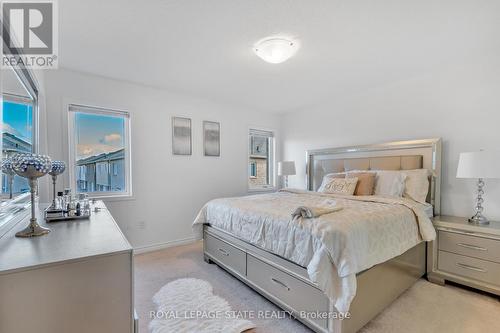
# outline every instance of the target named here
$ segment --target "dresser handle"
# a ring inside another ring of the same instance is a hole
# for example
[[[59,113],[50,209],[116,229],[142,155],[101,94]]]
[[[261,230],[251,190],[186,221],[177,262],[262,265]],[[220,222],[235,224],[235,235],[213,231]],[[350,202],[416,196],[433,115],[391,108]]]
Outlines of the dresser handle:
[[[457,243],[458,246],[464,247],[470,249],[478,250],[483,251],[487,251],[487,249],[485,248],[473,245],[466,244],[462,243]]]
[[[287,290],[288,291],[290,291],[290,289],[287,285],[280,281],[274,278],[271,278],[272,281],[277,284],[281,286]]]
[[[484,269],[468,265],[460,263],[456,263],[456,265],[462,268],[464,268],[475,271],[486,273],[487,271]]]
[[[223,255],[228,256],[229,256],[229,253],[221,248],[218,248],[219,252],[221,252]]]

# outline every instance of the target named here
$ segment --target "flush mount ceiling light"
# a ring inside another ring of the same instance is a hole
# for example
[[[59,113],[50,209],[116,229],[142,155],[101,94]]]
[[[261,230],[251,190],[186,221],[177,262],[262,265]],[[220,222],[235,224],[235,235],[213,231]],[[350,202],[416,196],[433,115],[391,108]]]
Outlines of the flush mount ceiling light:
[[[294,55],[297,51],[299,46],[297,42],[290,39],[278,37],[268,37],[258,42],[254,45],[253,50],[255,54],[266,62],[276,64],[281,63],[287,60]]]

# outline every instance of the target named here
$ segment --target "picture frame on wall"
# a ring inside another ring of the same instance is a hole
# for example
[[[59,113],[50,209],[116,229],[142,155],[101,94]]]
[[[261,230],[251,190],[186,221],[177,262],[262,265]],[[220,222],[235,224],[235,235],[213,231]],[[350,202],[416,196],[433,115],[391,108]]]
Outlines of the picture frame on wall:
[[[175,155],[192,155],[192,134],[191,119],[182,117],[172,117],[172,153]]]
[[[203,121],[204,155],[205,156],[220,157],[220,123],[211,121]]]

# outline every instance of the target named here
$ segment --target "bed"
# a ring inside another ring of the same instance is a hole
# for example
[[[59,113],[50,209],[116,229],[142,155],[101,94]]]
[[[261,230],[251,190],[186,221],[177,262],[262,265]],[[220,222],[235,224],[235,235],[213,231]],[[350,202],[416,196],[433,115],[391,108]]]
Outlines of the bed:
[[[440,213],[441,139],[430,139],[351,147],[307,151],[307,173],[308,191],[287,189],[276,193],[236,198],[216,199],[204,206],[195,220],[194,227],[198,237],[204,237],[204,255],[207,262],[216,263],[285,310],[292,312],[295,317],[316,332],[356,332],[416,281],[426,273],[426,243],[436,236],[428,215],[429,206],[435,215]],[[352,170],[376,170],[401,170],[428,169],[430,176],[427,203],[420,204],[408,199],[370,196],[350,197],[315,192],[326,174]],[[299,204],[313,205],[329,200],[345,209],[314,219],[290,220],[290,211]]]

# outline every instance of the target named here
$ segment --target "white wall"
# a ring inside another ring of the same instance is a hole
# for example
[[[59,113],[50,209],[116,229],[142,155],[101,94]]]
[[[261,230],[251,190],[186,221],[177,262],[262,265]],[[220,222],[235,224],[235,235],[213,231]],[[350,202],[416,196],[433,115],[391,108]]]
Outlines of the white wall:
[[[66,103],[80,103],[129,111],[131,115],[133,179],[133,200],[107,201],[108,207],[134,247],[142,247],[192,238],[191,224],[202,205],[212,198],[247,194],[247,172],[248,128],[254,126],[279,131],[279,116],[258,113],[251,110],[230,106],[167,91],[61,69],[46,72],[48,129],[47,134],[50,157],[68,161]],[[192,117],[193,135],[193,156],[173,156],[171,152],[171,119],[173,115]],[[221,125],[221,157],[204,157],[202,149],[202,120],[220,121]],[[63,183],[60,188],[69,186],[67,172]]]
[[[282,127],[283,149],[284,159],[297,161],[297,176],[290,178],[290,185],[305,188],[306,184],[305,169],[305,150],[310,149],[347,146],[361,144],[379,143],[397,140],[439,137],[443,139],[442,213],[463,216],[472,215],[475,193],[475,181],[455,178],[459,152],[483,149],[500,149],[500,62],[498,57],[491,56],[469,61],[465,64],[453,65],[406,80],[379,87],[340,99],[326,101],[306,110],[301,110],[285,115]],[[485,213],[491,219],[500,220],[500,180],[486,180]]]

